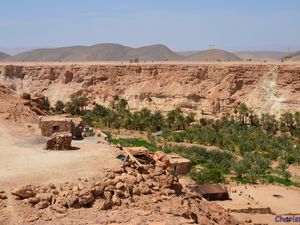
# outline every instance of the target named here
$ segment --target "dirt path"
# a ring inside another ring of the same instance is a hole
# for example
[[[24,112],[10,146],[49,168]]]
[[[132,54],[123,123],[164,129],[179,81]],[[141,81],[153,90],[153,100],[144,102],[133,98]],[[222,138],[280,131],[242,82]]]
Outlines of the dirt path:
[[[245,209],[252,208],[256,209],[269,207],[274,214],[265,214],[259,213],[255,214],[249,213],[231,213],[241,221],[247,221],[252,220],[252,223],[263,224],[276,224],[275,219],[276,215],[299,215],[300,211],[300,189],[295,187],[291,187],[289,188],[280,186],[272,185],[233,185],[230,189],[236,191],[229,194],[233,201],[222,201],[216,202],[220,205],[226,209],[236,210],[241,209]]]
[[[10,132],[11,127],[7,127],[0,121],[0,138],[1,142],[0,149],[0,190],[4,190],[8,198],[3,203],[6,207],[0,206],[0,224],[15,225],[24,224],[20,220],[20,212],[14,204],[13,198],[10,193],[12,189],[23,185],[32,184],[42,184],[71,182],[81,178],[85,178],[89,179],[95,177],[101,177],[104,173],[106,169],[116,168],[120,162],[116,158],[116,150],[111,146],[96,143],[97,138],[88,138],[82,141],[73,141],[73,147],[79,150],[67,151],[47,151],[43,150],[46,139],[42,137],[38,136],[20,139],[13,136]]]
[[[73,146],[80,150],[66,151],[47,151],[43,150],[43,138],[39,137],[32,138],[31,140],[20,140],[8,134],[5,127],[0,124],[0,138],[1,142],[0,151],[0,185],[1,189],[13,188],[18,185],[29,184],[37,184],[54,182],[56,183],[76,180],[77,178],[82,177],[87,178],[95,176],[101,176],[105,169],[114,168],[120,163],[115,157],[115,149],[108,145],[97,144],[95,139],[91,138],[83,141],[73,141]]]

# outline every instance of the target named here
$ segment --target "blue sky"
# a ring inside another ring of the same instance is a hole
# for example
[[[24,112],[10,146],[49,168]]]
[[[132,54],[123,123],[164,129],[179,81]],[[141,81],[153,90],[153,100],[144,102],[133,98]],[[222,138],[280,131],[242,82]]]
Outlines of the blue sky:
[[[300,0],[294,0],[110,0],[0,0],[0,48],[25,47],[54,47],[70,45],[91,45],[97,43],[119,43],[134,47],[159,43],[165,44],[174,50],[195,50],[208,48],[208,44],[213,44],[218,48],[230,50],[255,50],[259,49],[270,50],[300,50]]]

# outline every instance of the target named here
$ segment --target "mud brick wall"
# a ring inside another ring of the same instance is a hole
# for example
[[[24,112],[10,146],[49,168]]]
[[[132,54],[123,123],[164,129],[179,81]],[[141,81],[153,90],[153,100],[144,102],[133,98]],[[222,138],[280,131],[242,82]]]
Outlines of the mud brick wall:
[[[40,125],[41,132],[43,136],[50,137],[53,133],[60,132],[72,132],[72,125],[70,121],[42,121],[41,120]]]

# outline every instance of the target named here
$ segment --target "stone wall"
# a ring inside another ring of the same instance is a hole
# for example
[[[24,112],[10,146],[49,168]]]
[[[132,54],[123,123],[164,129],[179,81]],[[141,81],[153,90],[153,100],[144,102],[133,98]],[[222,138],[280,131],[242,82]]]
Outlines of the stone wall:
[[[65,120],[67,121],[40,121],[40,126],[41,132],[43,136],[50,137],[53,133],[60,132],[70,132],[71,134],[72,129],[72,125],[71,121]]]

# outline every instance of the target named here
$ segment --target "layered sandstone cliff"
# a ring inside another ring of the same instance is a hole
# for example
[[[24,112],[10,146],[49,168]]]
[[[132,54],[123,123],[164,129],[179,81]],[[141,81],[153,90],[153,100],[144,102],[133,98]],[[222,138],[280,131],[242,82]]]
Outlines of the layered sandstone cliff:
[[[132,110],[148,107],[154,110],[168,111],[176,106],[180,106],[187,111],[191,110],[199,112],[203,110],[209,114],[217,114],[230,111],[234,105],[240,102],[244,102],[259,113],[269,112],[279,114],[286,111],[300,111],[300,64],[249,64],[245,63],[191,64],[168,63],[154,64],[90,63],[64,64],[60,63],[52,64],[0,64],[0,83],[20,93],[42,94],[48,97],[53,104],[56,100],[66,101],[73,97],[80,96],[86,96],[90,99],[90,103],[100,103],[108,106],[113,98],[123,98],[127,99]]]

